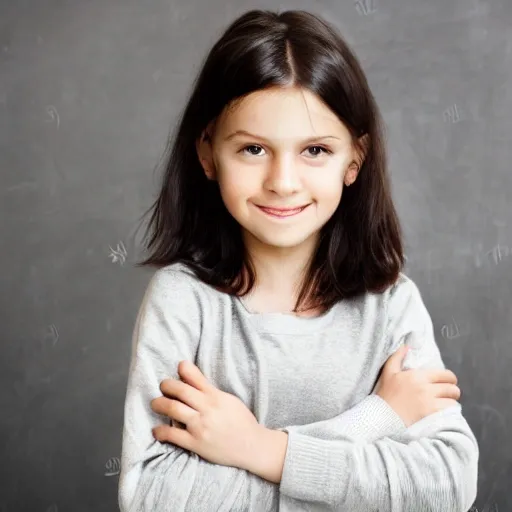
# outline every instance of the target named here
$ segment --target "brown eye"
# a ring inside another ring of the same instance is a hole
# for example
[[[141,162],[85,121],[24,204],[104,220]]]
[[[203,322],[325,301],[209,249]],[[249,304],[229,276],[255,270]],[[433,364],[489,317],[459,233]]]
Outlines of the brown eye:
[[[257,152],[262,149],[261,146],[255,145],[249,145],[242,148],[242,152],[244,152],[248,151],[248,155],[249,154],[253,156],[259,156],[260,153]]]
[[[310,155],[313,156],[318,156],[323,152],[327,154],[329,154],[332,152],[327,149],[321,146],[310,146],[308,149],[309,152],[310,150]],[[311,150],[317,150],[312,153],[311,154]]]

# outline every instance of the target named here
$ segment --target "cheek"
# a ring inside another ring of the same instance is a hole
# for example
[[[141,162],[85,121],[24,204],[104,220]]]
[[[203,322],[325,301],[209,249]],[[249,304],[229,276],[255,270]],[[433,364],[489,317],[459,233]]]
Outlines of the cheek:
[[[312,197],[316,198],[320,203],[324,203],[328,208],[330,203],[338,203],[342,195],[343,183],[343,174],[339,172],[329,172],[309,183],[309,190],[311,191]]]
[[[327,214],[331,215],[338,207],[340,203],[342,195],[342,186],[340,185],[336,187],[334,186],[326,191],[324,198],[324,207]]]
[[[227,207],[230,211],[242,203],[244,203],[257,192],[257,184],[252,176],[239,169],[226,169],[218,173],[218,182],[222,198]]]

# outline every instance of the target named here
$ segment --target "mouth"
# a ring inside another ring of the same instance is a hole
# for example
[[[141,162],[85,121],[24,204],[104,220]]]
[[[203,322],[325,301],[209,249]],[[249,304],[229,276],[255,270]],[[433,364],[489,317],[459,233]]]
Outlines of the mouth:
[[[307,208],[311,204],[307,204],[302,206],[291,208],[279,208],[265,207],[260,205],[256,205],[258,209],[260,209],[264,213],[272,217],[277,218],[282,218],[294,216],[299,214]]]

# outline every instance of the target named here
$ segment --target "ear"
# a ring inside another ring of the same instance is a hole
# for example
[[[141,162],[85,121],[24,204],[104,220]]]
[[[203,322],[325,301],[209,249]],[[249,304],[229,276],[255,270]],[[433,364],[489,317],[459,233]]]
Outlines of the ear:
[[[210,131],[206,128],[202,133],[200,137],[196,142],[196,148],[199,160],[207,178],[210,180],[215,180],[216,178],[215,167],[213,159],[213,155]]]
[[[365,134],[358,139],[358,145],[354,159],[348,167],[345,173],[344,180],[346,186],[350,186],[357,178],[360,170],[362,166],[367,154],[369,149],[369,134]]]

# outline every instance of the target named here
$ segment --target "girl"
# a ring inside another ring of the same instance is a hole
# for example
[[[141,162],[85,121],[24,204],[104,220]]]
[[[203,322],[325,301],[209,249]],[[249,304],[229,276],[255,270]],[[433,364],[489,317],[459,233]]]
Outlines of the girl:
[[[136,322],[125,407],[119,501],[122,512],[238,511],[465,512],[476,497],[478,445],[461,412],[456,376],[444,367],[434,336],[432,323],[415,283],[401,272],[403,261],[401,232],[390,193],[380,116],[359,63],[339,35],[325,21],[304,11],[249,11],[234,22],[211,50],[184,112],[167,164],[160,196],[154,204],[147,235],[150,255],[142,264],[158,268],[147,289]]]

